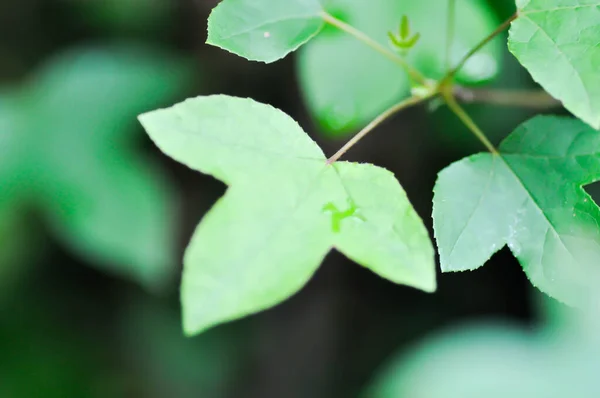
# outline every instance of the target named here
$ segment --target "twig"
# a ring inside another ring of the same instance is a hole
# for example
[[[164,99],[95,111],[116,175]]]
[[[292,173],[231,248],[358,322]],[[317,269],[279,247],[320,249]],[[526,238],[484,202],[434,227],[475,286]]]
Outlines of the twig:
[[[458,103],[454,97],[451,93],[443,93],[443,96],[447,104],[452,111],[482,143],[490,152],[494,154],[498,154],[497,150],[487,137],[471,118],[468,114]]]
[[[503,31],[518,17],[518,13],[514,13],[510,18],[505,21],[489,35],[480,42],[467,53],[458,63],[452,70],[451,69],[441,81],[451,81],[468,60],[476,53]]]
[[[394,105],[382,113],[360,131],[332,156],[327,160],[327,164],[331,164],[340,159],[345,153],[370,132],[379,125],[391,116],[400,111],[423,102],[432,97],[435,94],[434,93],[424,96],[412,96]]]
[[[323,11],[321,15],[324,21],[332,25],[349,34],[367,45],[397,64],[404,68],[412,80],[422,84],[426,83],[426,78],[416,69],[401,57],[391,51],[384,46],[361,31],[346,23]]]
[[[455,85],[453,88],[453,93],[457,100],[464,103],[481,103],[492,104],[501,106],[516,107],[539,109],[548,109],[561,107],[562,103],[551,96],[544,90],[494,89],[469,88]]]
[[[448,0],[448,10],[447,17],[446,36],[445,59],[445,66],[446,70],[450,70],[451,66],[451,54],[454,38],[455,33],[456,7],[456,0]]]

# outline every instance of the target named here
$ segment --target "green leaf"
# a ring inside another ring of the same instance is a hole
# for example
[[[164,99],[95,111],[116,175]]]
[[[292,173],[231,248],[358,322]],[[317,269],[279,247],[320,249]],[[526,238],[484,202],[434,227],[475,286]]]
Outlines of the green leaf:
[[[400,67],[349,35],[328,26],[301,51],[298,61],[299,75],[307,105],[325,130],[334,135],[342,135],[368,122],[393,103],[410,95],[410,82]],[[256,1],[250,0],[223,0],[211,13],[208,23],[208,43],[224,49],[251,60],[274,62],[307,42],[321,31],[323,26],[323,8],[318,0],[292,0],[284,2],[273,0]],[[356,1],[352,0],[322,0],[326,11],[363,31],[384,45],[388,45],[388,31],[398,26],[404,14],[410,16],[412,27],[420,34],[412,39],[419,42],[406,59],[431,78],[441,78],[445,71],[446,2],[427,0],[416,2],[399,2],[395,0]],[[496,27],[497,22],[482,0],[468,0],[457,3],[457,14],[462,17],[457,23],[456,36],[451,52],[451,61],[456,62]],[[470,59],[457,75],[457,81],[467,84],[481,83],[492,79],[498,73],[501,48],[500,40],[495,40]]]
[[[570,311],[555,322],[545,322],[542,328],[519,328],[506,322],[481,323],[469,326],[461,326],[429,338],[414,348],[395,356],[378,374],[375,381],[363,396],[367,398],[391,398],[406,397],[439,398],[455,397],[468,398],[544,397],[553,398],[574,396],[581,397],[597,397],[600,392],[600,381],[597,376],[600,348],[598,337],[599,330],[597,311],[595,306],[593,311]]]
[[[9,91],[0,92],[0,180],[2,183],[2,189],[0,189],[0,207],[6,206],[6,202],[10,201],[13,196],[17,178],[17,171],[19,167],[20,160],[25,150],[19,143],[20,136],[22,135],[22,118],[17,101],[13,92]]]
[[[40,250],[31,250],[32,243],[37,244],[36,249],[40,246],[37,238],[36,231],[27,221],[27,219],[17,206],[7,206],[6,203],[0,206],[0,303],[6,300],[10,300],[11,294],[15,288],[21,287],[20,282],[30,269],[30,266],[38,257]]]
[[[556,377],[536,380],[536,373],[548,365],[540,357],[540,353],[535,345],[536,341],[525,333],[503,325],[495,325],[474,329],[460,330],[440,336],[436,336],[418,346],[415,350],[399,354],[381,369],[375,381],[362,396],[366,398],[391,398],[406,397],[445,398],[450,397],[473,398],[484,396],[492,398],[521,397],[555,397],[549,393],[555,385]]]
[[[288,0],[284,1],[276,0],[265,1],[245,0],[223,0],[212,12],[208,21],[208,36],[207,43],[211,44],[251,60],[267,62],[272,62],[282,58],[315,36],[324,24],[321,16],[322,8],[318,0]]]
[[[341,162],[328,165],[322,151],[289,116],[269,106],[245,99],[222,96],[208,96],[189,100],[172,108],[143,115],[139,118],[152,139],[164,153],[193,169],[212,175],[230,186],[225,196],[218,201],[200,223],[185,254],[182,287],[184,326],[186,333],[193,334],[220,323],[238,318],[271,307],[298,291],[307,282],[328,252],[334,247],[352,259],[391,281],[430,291],[435,289],[433,250],[426,230],[397,181],[390,172],[372,165]]]
[[[313,40],[301,49],[298,60],[299,76],[306,104],[322,127],[332,136],[344,135],[350,131],[367,123],[389,106],[409,95],[411,86],[405,72],[397,65],[349,35],[333,29],[325,29]],[[389,45],[388,31],[396,28],[404,14],[409,16],[412,30],[420,33],[419,41],[406,57],[407,61],[431,78],[441,78],[445,71],[445,61],[447,2],[436,0],[408,1],[386,0],[365,1],[343,0],[332,0],[325,3],[327,11],[364,32],[385,46]],[[453,64],[497,26],[497,21],[483,1],[476,0],[458,1],[456,13],[460,18],[456,23],[456,34],[451,54]],[[457,76],[458,81],[467,84],[480,83],[494,78],[498,72],[502,48],[500,40],[495,40],[471,59]]]
[[[600,2],[596,0],[522,0],[518,2],[519,16],[512,24],[508,44],[510,50],[538,83],[542,85],[549,93],[561,101],[568,110],[595,128],[600,130],[600,90],[598,66],[600,62]]]
[[[401,21],[399,31],[400,38],[406,40],[409,38],[410,34],[410,25],[408,17],[404,14],[401,19]]]
[[[2,92],[0,96],[0,291],[5,292],[10,290],[10,288],[23,273],[26,267],[38,253],[29,249],[29,245],[34,238],[35,230],[26,222],[25,211],[22,202],[23,198],[19,186],[19,176],[18,172],[20,160],[26,149],[19,145],[19,138],[21,134],[18,107],[10,92]],[[0,301],[6,296],[0,293]]]
[[[600,272],[598,261],[600,257],[600,210],[581,186],[600,180],[600,134],[579,120],[547,116],[539,116],[521,125],[500,145],[500,154],[478,154],[457,162],[441,172],[435,187],[433,218],[442,271],[459,271],[477,269],[495,252],[507,245],[518,259],[531,282],[545,293],[566,303],[574,305],[584,305],[597,288]]]
[[[9,128],[0,130],[0,141],[6,141],[11,145],[7,150],[8,158],[0,163],[0,183],[5,188],[2,194],[6,199],[31,204],[40,209],[60,239],[102,268],[153,286],[161,283],[173,264],[174,239],[171,189],[159,170],[136,151],[133,130],[136,115],[172,97],[182,86],[185,74],[181,64],[165,54],[131,46],[113,48],[76,50],[59,56],[42,69],[25,87],[13,93],[5,102],[12,103]],[[6,166],[10,172],[1,172]]]

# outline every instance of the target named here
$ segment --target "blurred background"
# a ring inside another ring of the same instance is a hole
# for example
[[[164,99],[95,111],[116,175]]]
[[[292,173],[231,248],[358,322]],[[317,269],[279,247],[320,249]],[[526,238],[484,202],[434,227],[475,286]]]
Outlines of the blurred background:
[[[376,396],[368,387],[385,374],[389,361],[423,362],[403,354],[449,327],[495,320],[508,329],[493,329],[499,340],[513,335],[509,324],[528,330],[542,322],[531,300],[530,284],[506,248],[477,272],[439,275],[439,291],[431,295],[386,282],[332,251],[306,289],[274,309],[214,329],[196,338],[182,337],[178,290],[183,250],[199,220],[226,188],[220,182],[185,168],[162,155],[150,142],[135,119],[138,114],[197,95],[219,93],[250,97],[273,105],[293,116],[330,155],[348,138],[328,138],[311,118],[302,99],[293,56],[271,65],[250,62],[205,44],[207,16],[218,0],[1,0],[0,5],[0,398],[60,397],[229,398]],[[348,154],[347,159],[375,163],[394,172],[429,228],[433,187],[437,172],[454,160],[483,149],[447,110],[421,108],[399,115],[378,129]],[[532,114],[529,110],[468,106],[474,117],[496,143]],[[534,87],[527,74],[504,49],[502,71],[494,85],[512,88]],[[500,22],[514,12],[513,0],[490,0],[486,3]],[[380,396],[430,396],[390,389]]]

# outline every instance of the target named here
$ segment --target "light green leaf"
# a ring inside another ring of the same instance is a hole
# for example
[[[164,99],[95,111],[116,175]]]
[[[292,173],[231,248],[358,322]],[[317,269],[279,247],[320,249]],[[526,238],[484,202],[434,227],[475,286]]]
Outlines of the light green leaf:
[[[3,292],[9,288],[21,274],[25,268],[25,264],[29,262],[37,254],[28,249],[30,243],[28,239],[33,231],[25,220],[25,213],[22,203],[23,199],[19,185],[19,167],[20,161],[26,149],[18,142],[22,131],[18,128],[21,124],[19,109],[12,92],[5,92],[0,94],[0,284],[0,288]]]
[[[549,93],[561,101],[568,110],[595,128],[600,130],[600,90],[598,66],[600,62],[600,0],[530,0],[519,2],[519,16],[512,24],[508,44],[510,50],[538,83],[542,85]]]
[[[582,305],[589,301],[600,280],[600,227],[600,210],[581,186],[600,180],[600,134],[585,124],[575,119],[539,116],[521,125],[500,145],[500,155],[478,154],[457,162],[441,172],[435,187],[433,218],[442,271],[470,270],[481,266],[495,252],[507,245],[518,259],[531,282],[541,290],[551,296],[572,305]]]
[[[322,8],[318,0],[270,0],[266,1],[244,0],[223,0],[212,12],[208,21],[208,36],[207,43],[214,45],[251,60],[267,62],[272,62],[282,58],[289,53],[293,51],[316,35],[323,25],[323,20],[321,16]]]
[[[572,396],[591,398],[600,395],[600,386],[597,375],[599,350],[597,343],[575,341],[563,331],[549,328],[542,333],[529,333],[507,325],[500,324],[459,329],[426,342],[415,351],[399,356],[383,370],[374,384],[363,397],[370,398],[393,398],[404,397],[445,398],[449,397],[474,398],[482,397],[497,398],[513,397],[518,398],[540,397],[557,398]]]
[[[593,311],[568,311],[554,322],[546,322],[541,329],[519,328],[506,322],[483,323],[457,327],[427,339],[413,349],[395,356],[378,374],[374,383],[366,392],[365,398],[397,398],[401,397],[442,398],[454,397],[467,398],[487,397],[492,398],[529,398],[533,397],[558,398],[573,396],[589,398],[600,396],[600,380],[597,374],[600,363],[599,329],[597,311],[595,306]]]
[[[172,108],[142,115],[140,119],[150,136],[164,153],[193,169],[209,174],[230,185],[229,189],[200,223],[185,254],[182,293],[184,328],[188,334],[193,334],[220,323],[238,318],[273,306],[296,292],[307,282],[328,252],[334,247],[349,257],[387,279],[429,291],[435,290],[433,250],[426,230],[397,181],[390,172],[372,165],[341,162],[327,165],[322,151],[289,116],[271,107],[251,100],[222,96],[193,98]]]
[[[6,206],[6,202],[10,201],[13,195],[18,176],[17,172],[19,168],[20,160],[24,154],[25,149],[19,143],[19,139],[22,133],[23,116],[20,111],[19,104],[17,103],[16,96],[12,91],[0,93],[0,181],[2,182],[0,192],[0,207]]]
[[[136,151],[134,139],[135,115],[152,107],[173,96],[182,86],[185,74],[181,64],[165,54],[131,46],[114,48],[76,50],[59,56],[42,69],[25,87],[12,94],[11,126],[0,131],[0,141],[11,141],[10,173],[0,173],[0,183],[4,188],[3,195],[37,206],[50,222],[50,226],[64,242],[102,268],[142,282],[153,287],[165,282],[165,277],[172,265],[174,246],[172,192],[159,170]]]
[[[410,94],[410,83],[404,71],[397,65],[347,34],[329,26],[300,51],[298,62],[300,81],[306,104],[322,127],[332,135],[342,135],[367,123],[389,106]],[[445,60],[447,1],[432,0],[410,1],[384,0],[365,1],[343,0],[332,0],[325,3],[327,11],[367,34],[391,49],[387,32],[396,29],[403,15],[408,15],[412,31],[420,33],[419,41],[410,51],[406,59],[427,76],[434,79],[441,78],[445,71]],[[477,0],[456,1],[457,11],[456,34],[451,53],[452,64],[457,61],[497,26],[497,21],[484,2]],[[495,40],[475,55],[465,66],[457,76],[458,81],[468,84],[480,83],[494,78],[498,72],[502,47],[500,40]]]
[[[431,338],[417,347],[413,352],[406,352],[399,354],[378,373],[375,381],[363,395],[364,398],[398,398],[402,397],[443,398],[453,397],[474,398],[483,396],[494,398],[555,397],[547,394],[553,387],[555,378],[542,379],[546,372],[539,368],[548,366],[542,361],[541,354],[535,345],[535,340],[522,332],[504,325],[496,325],[464,330],[460,329],[446,335]]]
[[[20,286],[19,282],[23,275],[27,274],[29,267],[39,254],[38,250],[31,250],[31,243],[39,243],[35,240],[36,234],[35,229],[27,223],[27,219],[17,206],[9,206],[5,203],[0,206],[0,303],[9,298],[15,286]],[[33,239],[31,235],[35,235]]]

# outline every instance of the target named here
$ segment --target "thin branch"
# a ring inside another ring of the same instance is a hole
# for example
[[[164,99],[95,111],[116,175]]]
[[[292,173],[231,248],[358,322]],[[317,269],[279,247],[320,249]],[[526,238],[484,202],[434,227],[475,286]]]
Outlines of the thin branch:
[[[424,84],[426,79],[418,70],[413,67],[401,57],[391,51],[384,46],[361,31],[346,23],[323,11],[321,16],[325,22],[349,34],[397,64],[404,68],[412,80]]]
[[[360,131],[332,156],[327,160],[327,164],[331,164],[338,160],[351,148],[369,133],[383,122],[399,111],[403,110],[423,102],[432,97],[436,93],[432,93],[425,96],[412,96],[394,105],[382,113]]]
[[[544,90],[527,90],[495,89],[488,89],[470,88],[459,86],[454,86],[453,89],[456,99],[464,103],[484,103],[502,106],[538,109],[549,109],[561,107],[562,103],[551,96]]]
[[[445,60],[445,69],[450,71],[451,65],[451,54],[454,38],[455,33],[456,11],[456,0],[448,0],[447,26],[446,27],[446,37]]]
[[[448,81],[452,80],[455,76],[470,58],[498,35],[504,31],[519,15],[516,13],[509,18],[505,21],[489,35],[485,38],[468,52],[458,63],[452,70],[451,69],[441,81]]]
[[[491,153],[495,154],[499,154],[497,150],[480,128],[476,124],[466,112],[458,103],[452,94],[447,93],[443,93],[443,96],[446,102],[449,107],[465,125],[482,143]]]

